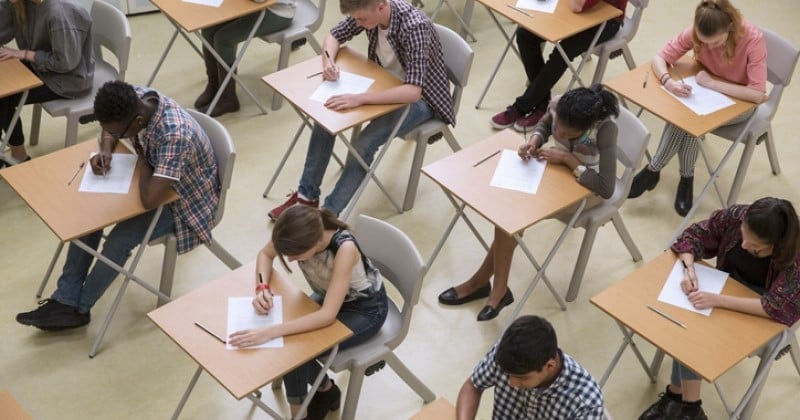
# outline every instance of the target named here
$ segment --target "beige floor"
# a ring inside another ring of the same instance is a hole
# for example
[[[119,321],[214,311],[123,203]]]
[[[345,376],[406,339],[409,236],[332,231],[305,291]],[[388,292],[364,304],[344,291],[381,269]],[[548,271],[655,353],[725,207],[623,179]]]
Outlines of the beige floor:
[[[35,307],[34,291],[56,244],[55,237],[5,182],[0,182],[0,276],[5,284],[0,300],[3,311],[0,323],[0,389],[9,389],[36,419],[152,419],[169,417],[196,365],[144,316],[155,307],[155,299],[138,287],[130,287],[97,358],[85,357],[112,299],[105,296],[92,311],[96,319],[88,328],[50,335],[15,323],[14,314]],[[511,311],[506,311],[494,322],[476,323],[475,316],[483,303],[445,309],[436,302],[437,293],[467,277],[483,257],[481,247],[460,224],[427,276],[408,337],[396,352],[436,393],[453,401],[472,367],[497,338]],[[299,120],[289,106],[262,116],[250,100],[241,94],[243,110],[220,118],[234,138],[238,153],[225,219],[213,233],[238,259],[251,260],[271,232],[265,215],[298,180],[303,152],[294,155],[269,198],[261,198],[261,191]],[[588,302],[588,298],[637,268],[610,226],[601,229],[579,298],[561,312],[544,289],[538,287],[523,312],[544,315],[556,326],[564,350],[579,359],[596,377],[603,373],[621,338],[614,323]],[[455,132],[463,146],[493,134],[486,120],[509,104],[524,84],[520,63],[509,57],[480,110],[473,107],[498,55],[501,36],[480,6],[474,17],[476,59]],[[756,152],[739,201],[748,202],[766,195],[782,196],[800,204],[796,177],[800,177],[800,152],[791,145],[798,125],[792,121],[800,106],[800,91],[795,85],[787,89],[773,127],[784,171],[778,177],[771,174],[763,148]],[[440,190],[423,178],[414,210],[399,215],[372,185],[359,203],[356,211],[385,219],[406,231],[425,256],[430,253],[452,211]],[[622,214],[646,261],[662,251],[680,219],[671,208],[678,173],[674,162],[664,173],[661,187],[626,205]],[[626,354],[604,390],[608,409],[618,419],[634,419],[664,387],[669,370],[663,367],[657,384],[651,385],[632,356]],[[421,408],[423,402],[388,369],[366,380],[360,399],[358,419],[406,418]],[[632,48],[638,63],[644,62],[672,36],[690,23],[695,1],[652,1]],[[172,28],[162,16],[152,14],[131,18],[134,38],[128,82],[144,84]],[[183,418],[210,419],[267,418],[249,402],[236,401],[205,374],[185,408]],[[201,62],[180,39],[153,86],[189,106],[202,88]],[[754,418],[773,419],[790,418],[800,380],[787,357],[774,366]],[[764,8],[760,2],[738,1],[744,12],[753,22],[775,30],[800,46],[799,12],[793,0],[779,0]],[[227,270],[204,249],[179,258],[175,295],[196,288]],[[267,105],[272,95],[258,78],[276,68],[277,47],[256,41],[245,58],[239,74]],[[412,145],[395,143],[380,171],[395,194],[402,194]],[[562,294],[566,288],[582,232],[572,232],[550,269],[548,274]],[[41,145],[29,149],[34,157],[62,148],[64,120],[45,117]],[[733,399],[740,396],[757,362],[748,359],[720,380]],[[545,254],[560,226],[554,222],[531,228],[525,238],[537,256]],[[528,262],[518,255],[512,268],[511,288],[520,295],[532,273]],[[161,249],[148,249],[139,273],[145,278],[158,279]],[[724,410],[711,385],[703,387],[704,406],[711,419],[724,418]],[[337,1],[329,1],[324,31],[340,18]],[[428,163],[448,153],[443,141],[429,148]],[[663,123],[647,114],[642,118],[657,139]],[[490,418],[492,397],[485,394],[478,418]],[[713,154],[720,156],[728,144],[713,138],[708,144]],[[613,60],[606,76],[620,75],[624,70],[623,60]],[[705,216],[720,204],[709,196],[698,213]],[[313,56],[306,47],[292,56],[292,63]],[[732,179],[734,164],[720,178],[725,189]],[[82,127],[81,137],[93,136],[96,126]],[[452,16],[442,11],[438,21],[453,24]],[[708,178],[698,169],[697,189]],[[487,235],[492,227],[480,220],[479,228]],[[335,173],[323,185],[329,191]],[[347,383],[346,375],[337,377],[338,383]],[[644,351],[649,355],[653,348],[643,343]],[[274,399],[268,390],[265,399]]]

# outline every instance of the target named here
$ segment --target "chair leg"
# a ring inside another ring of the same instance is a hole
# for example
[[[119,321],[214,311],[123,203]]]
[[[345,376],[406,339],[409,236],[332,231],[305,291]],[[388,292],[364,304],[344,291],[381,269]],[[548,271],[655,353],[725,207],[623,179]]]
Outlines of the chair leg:
[[[437,396],[416,376],[409,370],[405,364],[400,361],[394,353],[389,353],[383,358],[386,362],[401,379],[422,398],[425,403],[433,401]]]
[[[71,115],[67,115],[67,122],[65,142],[65,147],[68,147],[72,145],[76,144],[77,140],[78,128],[79,121],[77,116],[69,114]]]
[[[727,200],[727,205],[729,206],[735,204],[745,178],[755,147],[756,139],[750,136],[744,144],[744,148],[729,194]]]
[[[800,348],[798,344],[796,337],[792,337],[791,340],[790,354],[797,372],[800,376]],[[790,331],[791,334],[794,334],[794,332]]]
[[[616,213],[612,218],[612,222],[619,236],[625,245],[632,258],[634,262],[642,261],[642,255],[639,250],[629,233],[619,213]]]
[[[360,393],[364,378],[364,369],[350,370],[350,377],[347,388],[344,406],[342,410],[340,420],[353,420],[357,409],[357,405],[360,395]]]
[[[575,300],[579,291],[582,282],[589,256],[590,256],[599,226],[590,222],[588,226],[585,229],[585,233],[581,245],[579,253],[566,296],[566,300],[570,302]]]
[[[232,270],[239,268],[242,264],[231,254],[216,241],[217,240],[212,239],[210,243],[206,244],[206,247],[219,259],[228,267]]]
[[[43,291],[47,284],[54,268],[55,264],[59,257],[64,246],[64,242],[59,242],[56,250],[48,266],[48,268],[44,276],[36,293],[36,297],[39,298],[43,295]]]
[[[449,128],[450,127],[445,127],[444,131],[442,133],[445,139],[453,152],[459,151],[462,147],[461,146],[458,142]]]
[[[42,110],[42,106],[39,104],[34,104],[32,116],[31,121],[31,129],[29,139],[29,145],[33,146],[37,145],[39,140],[41,118]]]
[[[162,265],[161,279],[160,280],[159,291],[167,296],[171,296],[171,294],[177,257],[177,238],[173,235],[168,235],[165,240],[164,247],[165,247]],[[158,299],[157,306],[161,306],[169,302],[165,299],[160,297]]]
[[[610,52],[604,48],[600,55],[599,54],[595,72],[592,79],[592,84],[600,83],[604,75],[609,59]]]
[[[414,204],[419,182],[421,169],[427,147],[427,139],[419,137],[416,140],[414,155],[411,165],[407,188],[403,205],[403,211],[407,211],[412,209]]]
[[[774,141],[770,125],[767,130],[765,144],[767,149],[768,155],[769,160],[773,174],[776,175],[780,174],[781,170]]]
[[[623,52],[623,57],[629,70],[635,69],[636,65],[635,61],[627,44],[622,48]]]

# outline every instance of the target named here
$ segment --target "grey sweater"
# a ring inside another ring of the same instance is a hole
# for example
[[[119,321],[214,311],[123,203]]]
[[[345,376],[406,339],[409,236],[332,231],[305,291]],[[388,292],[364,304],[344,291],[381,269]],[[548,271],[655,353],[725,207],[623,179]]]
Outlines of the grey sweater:
[[[88,12],[81,6],[72,0],[45,0],[41,3],[35,3],[28,0],[18,0],[26,3],[26,21],[24,25],[17,21],[15,10],[12,4],[6,0],[0,0],[0,45],[4,45],[12,40],[16,40],[17,47],[22,50],[32,50],[36,54],[31,66],[36,74],[53,92],[68,98],[75,98],[91,91],[95,64],[90,32],[92,23]]]

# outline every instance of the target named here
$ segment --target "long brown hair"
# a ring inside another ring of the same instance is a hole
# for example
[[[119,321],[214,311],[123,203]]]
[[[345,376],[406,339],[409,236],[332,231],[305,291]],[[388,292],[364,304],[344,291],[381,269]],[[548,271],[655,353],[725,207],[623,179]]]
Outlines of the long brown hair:
[[[14,9],[17,21],[21,27],[25,26],[26,22],[26,7],[27,7],[26,3],[29,1],[32,3],[39,4],[43,3],[45,0],[19,0],[11,4]]]
[[[692,35],[694,45],[693,50],[696,59],[698,57],[703,44],[697,37],[698,32],[707,37],[713,36],[723,32],[729,32],[725,47],[724,55],[728,60],[732,60],[735,49],[744,34],[743,19],[741,13],[737,8],[733,6],[729,0],[704,0],[696,7],[694,22],[694,28]]]
[[[800,230],[798,216],[791,202],[787,200],[770,197],[766,197],[757,200],[749,206],[744,220],[749,230],[761,240],[773,246],[772,261],[776,270],[783,270],[793,264],[800,249]]]
[[[285,269],[291,272],[284,258],[285,255],[294,256],[302,254],[313,248],[321,239],[325,230],[341,230],[348,229],[348,225],[339,219],[328,209],[297,205],[285,210],[277,220],[272,231],[271,240],[276,253]]]

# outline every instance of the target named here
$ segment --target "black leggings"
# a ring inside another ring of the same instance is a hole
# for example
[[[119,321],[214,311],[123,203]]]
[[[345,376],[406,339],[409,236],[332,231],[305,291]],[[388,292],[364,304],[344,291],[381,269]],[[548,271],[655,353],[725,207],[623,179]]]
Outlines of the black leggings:
[[[543,39],[521,27],[516,30],[516,39],[520,54],[529,83],[523,95],[518,97],[513,105],[520,113],[525,114],[532,112],[535,108],[545,108],[550,100],[551,90],[567,69],[567,64],[555,47],[548,58],[547,62],[544,62],[542,50]],[[595,26],[563,40],[559,43],[570,60],[587,50],[599,26]],[[599,38],[598,43],[608,40],[616,34],[620,27],[620,22],[616,20],[609,20]]]
[[[0,132],[5,133],[9,126],[22,94],[18,93],[4,98],[0,98]],[[52,100],[65,98],[54,92],[45,85],[29,90],[25,103],[28,104],[33,104],[45,102]],[[8,143],[13,146],[19,146],[24,144],[24,135],[22,129],[22,122],[20,117],[13,129]]]

